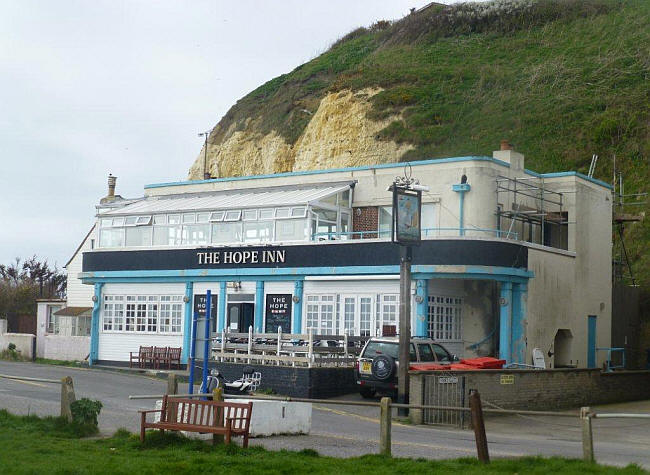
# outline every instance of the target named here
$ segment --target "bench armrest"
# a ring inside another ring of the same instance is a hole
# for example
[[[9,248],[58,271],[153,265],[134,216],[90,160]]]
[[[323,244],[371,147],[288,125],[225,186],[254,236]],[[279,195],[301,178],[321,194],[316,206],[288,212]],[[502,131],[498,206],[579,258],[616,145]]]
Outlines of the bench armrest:
[[[155,410],[139,410],[138,413],[143,414],[159,412],[162,412],[162,409],[157,409]]]

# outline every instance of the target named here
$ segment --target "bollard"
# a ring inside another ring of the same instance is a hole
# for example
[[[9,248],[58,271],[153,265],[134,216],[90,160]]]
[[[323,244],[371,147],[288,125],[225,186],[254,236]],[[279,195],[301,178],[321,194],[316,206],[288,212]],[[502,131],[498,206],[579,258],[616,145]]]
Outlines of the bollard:
[[[213,395],[212,397],[213,401],[223,401],[223,388],[215,388],[213,391]],[[218,427],[223,425],[224,416],[224,412],[225,408],[221,408],[221,410],[216,410],[215,417],[219,418],[215,425]],[[224,436],[221,434],[213,434],[213,445],[222,444],[224,443]]]
[[[478,460],[484,463],[489,463],[489,459],[488,444],[485,429],[482,407],[479,392],[474,390],[471,391],[469,401],[471,413],[471,418],[473,429],[474,429]]]
[[[178,384],[177,375],[173,373],[169,373],[167,379],[167,390],[166,394],[170,395],[177,394],[178,392]]]
[[[582,422],[582,435],[583,455],[583,459],[588,462],[593,462],[595,461],[593,445],[593,441],[591,420],[590,407],[581,407],[580,412],[580,418]]]
[[[382,397],[380,401],[380,454],[382,455],[391,456],[391,398],[387,397]]]
[[[69,422],[72,422],[72,418],[71,405],[76,399],[74,391],[73,381],[71,377],[68,376],[61,379],[61,401],[60,416],[64,418]]]

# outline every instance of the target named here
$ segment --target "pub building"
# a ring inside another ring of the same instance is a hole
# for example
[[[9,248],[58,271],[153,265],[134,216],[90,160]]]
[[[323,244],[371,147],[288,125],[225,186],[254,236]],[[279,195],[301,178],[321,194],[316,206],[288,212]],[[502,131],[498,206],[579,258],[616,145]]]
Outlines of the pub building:
[[[122,364],[141,346],[182,346],[182,362],[188,362],[193,312],[205,312],[205,292],[212,291],[212,337],[224,332],[281,332],[368,336],[395,335],[399,327],[399,245],[391,241],[392,195],[388,190],[397,175],[404,174],[404,162],[348,168],[152,184],[145,186],[143,198],[126,199],[115,194],[116,177],[109,176],[109,193],[96,207],[96,222],[69,264],[68,306],[92,306],[90,364]],[[411,334],[434,338],[459,357],[498,356],[512,363],[530,364],[534,347],[551,354],[550,367],[599,365],[592,347],[611,346],[611,192],[608,184],[575,172],[540,174],[524,168],[524,156],[505,143],[491,156],[469,156],[410,162],[412,175],[429,188],[422,193],[421,219],[422,241],[412,249]]]

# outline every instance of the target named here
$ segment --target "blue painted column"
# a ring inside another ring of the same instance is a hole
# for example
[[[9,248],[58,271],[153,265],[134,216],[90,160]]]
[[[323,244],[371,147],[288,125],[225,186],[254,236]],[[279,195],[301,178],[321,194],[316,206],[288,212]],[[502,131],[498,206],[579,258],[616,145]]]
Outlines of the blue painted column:
[[[98,357],[100,316],[102,300],[102,293],[103,283],[95,283],[94,286],[93,307],[91,321],[91,334],[90,345],[89,366],[92,366],[97,361]]]
[[[526,352],[525,327],[527,317],[526,310],[527,284],[523,283],[513,283],[512,300],[512,316],[511,345],[512,359],[514,363],[525,364]]]
[[[507,364],[512,362],[511,350],[512,326],[512,282],[501,282],[500,287],[500,318],[499,351],[499,358],[506,360]]]
[[[183,344],[181,356],[181,361],[183,364],[187,364],[190,347],[191,343],[192,321],[193,297],[193,282],[190,281],[186,282],[185,293],[184,320],[183,340]]]
[[[298,302],[294,303],[293,314],[293,321],[291,331],[291,333],[302,333],[302,320],[303,298],[303,292],[304,282],[301,280],[296,280],[294,286],[294,297],[297,297]]]
[[[415,332],[415,336],[424,337],[428,337],[428,280],[421,279],[416,281],[416,313]]]
[[[217,331],[220,332],[224,331],[225,325],[226,313],[227,283],[226,281],[221,281],[219,289],[218,306],[217,325]]]
[[[470,185],[466,183],[462,184],[456,184],[452,185],[452,191],[459,193],[459,236],[465,236],[464,219],[464,197],[465,193],[470,191],[471,189]]]
[[[258,333],[263,333],[263,314],[265,306],[264,299],[264,281],[256,281],[256,301],[255,305],[254,326],[254,331]]]

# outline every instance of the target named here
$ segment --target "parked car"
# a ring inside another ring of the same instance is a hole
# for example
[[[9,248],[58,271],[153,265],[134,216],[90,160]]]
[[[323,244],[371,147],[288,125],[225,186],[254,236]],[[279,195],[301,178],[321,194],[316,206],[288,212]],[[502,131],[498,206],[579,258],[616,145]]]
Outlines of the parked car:
[[[355,365],[355,375],[361,396],[365,398],[373,398],[377,392],[395,394],[397,387],[397,371],[399,363],[399,337],[373,337],[367,341]],[[410,362],[428,362],[442,364],[450,364],[458,359],[450,354],[443,346],[428,338],[412,338],[410,344]]]

